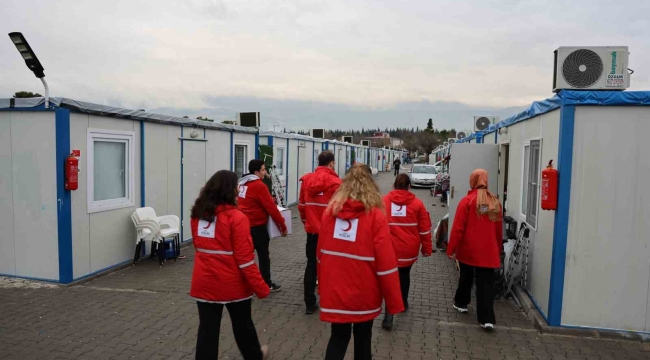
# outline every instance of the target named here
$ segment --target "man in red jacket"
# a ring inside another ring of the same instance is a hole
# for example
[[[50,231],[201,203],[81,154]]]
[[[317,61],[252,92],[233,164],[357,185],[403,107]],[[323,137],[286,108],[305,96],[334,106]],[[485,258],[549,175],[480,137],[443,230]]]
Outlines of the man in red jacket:
[[[264,161],[257,159],[249,161],[249,174],[243,176],[239,181],[240,188],[238,201],[239,209],[248,217],[250,224],[250,230],[253,241],[254,248],[257,252],[261,274],[272,292],[279,291],[281,286],[272,282],[271,277],[269,247],[270,239],[267,228],[268,219],[269,215],[277,225],[283,237],[287,235],[287,228],[284,219],[273,200],[267,187],[261,180],[267,176]]]
[[[316,265],[316,252],[321,223],[321,219],[324,211],[333,195],[339,187],[342,181],[334,170],[335,162],[334,154],[330,150],[325,150],[319,154],[318,159],[319,164],[314,173],[304,175],[300,180],[302,184],[300,192],[298,209],[307,234],[306,254],[307,258],[307,264],[304,277],[304,299],[306,306],[306,314],[313,314],[318,307],[315,292],[317,276]]]

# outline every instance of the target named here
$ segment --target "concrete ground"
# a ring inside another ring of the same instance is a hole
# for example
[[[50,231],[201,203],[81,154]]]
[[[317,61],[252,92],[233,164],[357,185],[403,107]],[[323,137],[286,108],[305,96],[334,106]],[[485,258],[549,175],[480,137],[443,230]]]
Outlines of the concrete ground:
[[[160,269],[156,261],[147,261],[76,286],[64,287],[20,280],[0,278],[0,359],[193,359],[198,321],[196,305],[188,296],[194,253],[191,248],[182,249],[186,259],[168,262]],[[451,306],[458,275],[452,262],[439,252],[428,258],[419,260],[413,268],[409,312],[396,316],[396,324],[391,333],[382,329],[378,317],[373,330],[375,359],[650,359],[650,345],[636,342],[544,335],[537,332],[523,314],[507,301],[496,301],[497,331],[485,333],[476,325],[474,305],[466,315],[458,314]],[[329,336],[329,325],[319,321],[318,314],[304,315],[302,282],[305,263],[305,234],[298,219],[293,219],[294,234],[286,238],[273,239],[271,247],[273,281],[282,285],[282,290],[263,300],[253,301],[254,320],[262,343],[268,343],[271,349],[271,359],[323,359]],[[228,315],[224,315],[220,345],[220,359],[242,359],[233,339]],[[435,224],[448,210],[440,206],[439,199],[430,197],[427,190],[416,189],[415,193],[425,202]],[[394,176],[384,173],[376,180],[384,193],[390,189]],[[350,345],[346,359],[352,359]]]

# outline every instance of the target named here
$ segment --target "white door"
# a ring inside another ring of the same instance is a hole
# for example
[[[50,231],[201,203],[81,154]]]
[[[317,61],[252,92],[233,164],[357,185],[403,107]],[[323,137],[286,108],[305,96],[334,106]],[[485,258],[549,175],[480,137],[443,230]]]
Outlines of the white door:
[[[190,222],[190,212],[193,205],[199,194],[200,190],[205,184],[206,180],[205,159],[206,153],[205,146],[205,142],[191,141],[184,141],[183,148],[183,205],[183,228],[182,241],[189,240],[192,236]]]
[[[487,171],[489,176],[488,181],[488,189],[496,195],[498,186],[498,145],[494,144],[464,144],[452,144],[451,157],[449,163],[450,186],[449,205],[449,231],[451,231],[456,210],[459,202],[467,194],[470,189],[469,182],[469,177],[472,172],[477,169],[483,169]]]

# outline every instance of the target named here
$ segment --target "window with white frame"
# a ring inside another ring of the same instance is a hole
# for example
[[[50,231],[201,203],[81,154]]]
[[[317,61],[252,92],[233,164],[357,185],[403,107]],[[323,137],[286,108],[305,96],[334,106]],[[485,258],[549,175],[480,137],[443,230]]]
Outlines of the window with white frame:
[[[242,145],[236,144],[234,153],[235,155],[235,172],[240,179],[246,172],[247,158],[247,145]]]
[[[315,167],[319,166],[318,155],[319,155],[319,151],[320,150],[316,149],[314,151],[314,167]]]
[[[283,147],[279,147],[276,149],[275,160],[275,169],[278,176],[284,176],[285,148]]]
[[[524,145],[524,161],[522,185],[522,213],[525,217],[527,224],[534,228],[537,227],[538,201],[540,174],[541,140],[532,140]]]
[[[134,206],[134,173],[133,169],[134,159],[134,132],[93,129],[88,129],[87,134],[87,181],[88,213],[104,211]]]

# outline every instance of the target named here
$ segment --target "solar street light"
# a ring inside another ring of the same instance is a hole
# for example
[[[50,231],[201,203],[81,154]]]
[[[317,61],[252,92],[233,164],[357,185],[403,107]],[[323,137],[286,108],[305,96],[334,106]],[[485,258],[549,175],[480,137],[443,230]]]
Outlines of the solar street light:
[[[49,109],[49,89],[44,77],[44,69],[34,52],[21,32],[13,32],[8,34],[11,40],[23,58],[27,66],[34,74],[38,78],[42,81],[45,89],[45,107]]]

